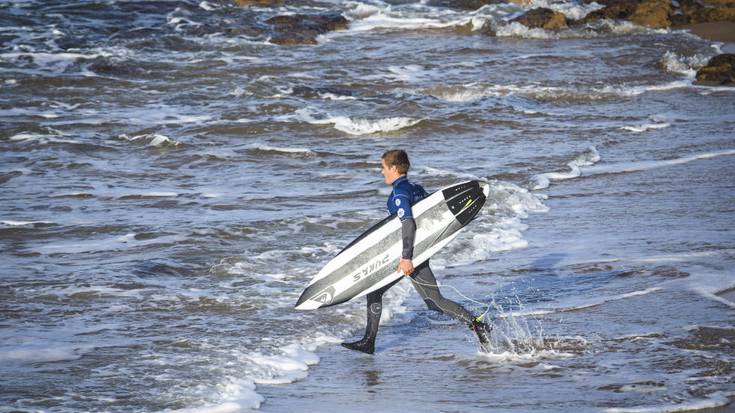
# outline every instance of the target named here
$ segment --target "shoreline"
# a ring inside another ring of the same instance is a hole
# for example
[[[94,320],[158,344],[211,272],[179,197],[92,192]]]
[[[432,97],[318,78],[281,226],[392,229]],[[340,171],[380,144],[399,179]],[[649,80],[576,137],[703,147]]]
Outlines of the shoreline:
[[[708,23],[700,23],[677,26],[672,26],[672,29],[681,30],[687,30],[691,33],[705,39],[714,41],[724,43],[721,49],[723,53],[735,53],[735,22],[710,22]]]

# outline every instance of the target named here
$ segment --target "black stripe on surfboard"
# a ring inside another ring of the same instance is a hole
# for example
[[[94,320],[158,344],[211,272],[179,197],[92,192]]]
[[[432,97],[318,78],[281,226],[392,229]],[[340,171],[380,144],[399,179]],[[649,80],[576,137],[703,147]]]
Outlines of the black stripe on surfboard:
[[[396,216],[395,214],[388,216],[372,226],[358,237],[351,242],[338,253],[337,256],[354,245],[358,242],[366,237],[381,227]]]
[[[478,181],[471,181],[450,187],[443,190],[443,194],[445,201],[449,204],[450,201],[458,196],[471,189],[477,189],[481,191]],[[343,248],[337,255],[339,255],[381,227],[396,216],[395,214],[388,216],[375,224]],[[433,195],[435,193],[431,193],[424,198],[415,203],[412,207],[413,208],[421,202]],[[459,208],[456,212],[450,206],[450,210],[455,214],[459,212]]]

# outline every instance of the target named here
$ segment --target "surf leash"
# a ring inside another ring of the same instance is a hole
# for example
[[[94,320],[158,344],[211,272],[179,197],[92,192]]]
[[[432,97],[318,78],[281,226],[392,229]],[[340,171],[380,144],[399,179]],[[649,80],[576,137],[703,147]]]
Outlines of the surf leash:
[[[449,288],[453,290],[459,295],[463,298],[471,302],[479,305],[486,308],[484,312],[480,315],[473,319],[477,322],[482,322],[485,317],[489,312],[493,305],[492,303],[486,303],[478,301],[465,295],[458,289],[450,285],[444,284],[440,284],[437,280],[436,284],[430,284],[421,282],[412,278],[411,277],[412,282],[421,285],[429,287],[440,288],[444,287]]]

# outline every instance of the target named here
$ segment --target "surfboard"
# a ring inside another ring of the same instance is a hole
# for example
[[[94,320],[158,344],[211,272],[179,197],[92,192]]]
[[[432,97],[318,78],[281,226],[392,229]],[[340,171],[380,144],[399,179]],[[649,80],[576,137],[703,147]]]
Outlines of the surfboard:
[[[301,295],[295,307],[298,310],[310,310],[339,304],[372,292],[403,276],[397,269],[402,250],[402,237],[400,220],[397,216],[391,215],[373,226],[349,244],[331,260],[314,276]],[[468,181],[440,189],[412,206],[413,215],[417,226],[414,248],[413,265],[417,266],[426,261],[458,235],[459,231],[474,219],[484,204],[489,192],[489,184],[476,181]]]

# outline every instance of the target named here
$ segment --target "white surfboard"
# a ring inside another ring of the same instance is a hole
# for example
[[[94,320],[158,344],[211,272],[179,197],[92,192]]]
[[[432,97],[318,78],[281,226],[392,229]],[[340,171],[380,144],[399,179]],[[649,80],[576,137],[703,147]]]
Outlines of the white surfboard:
[[[401,224],[399,218],[393,215],[376,224],[352,242],[315,275],[300,297],[295,307],[299,310],[310,310],[342,303],[376,290],[403,276],[397,269],[402,250]],[[414,248],[413,262],[415,267],[426,261],[456,236],[462,228],[474,218],[482,207],[489,193],[489,184],[473,181],[469,181],[441,189],[412,206],[413,214],[417,227]]]

